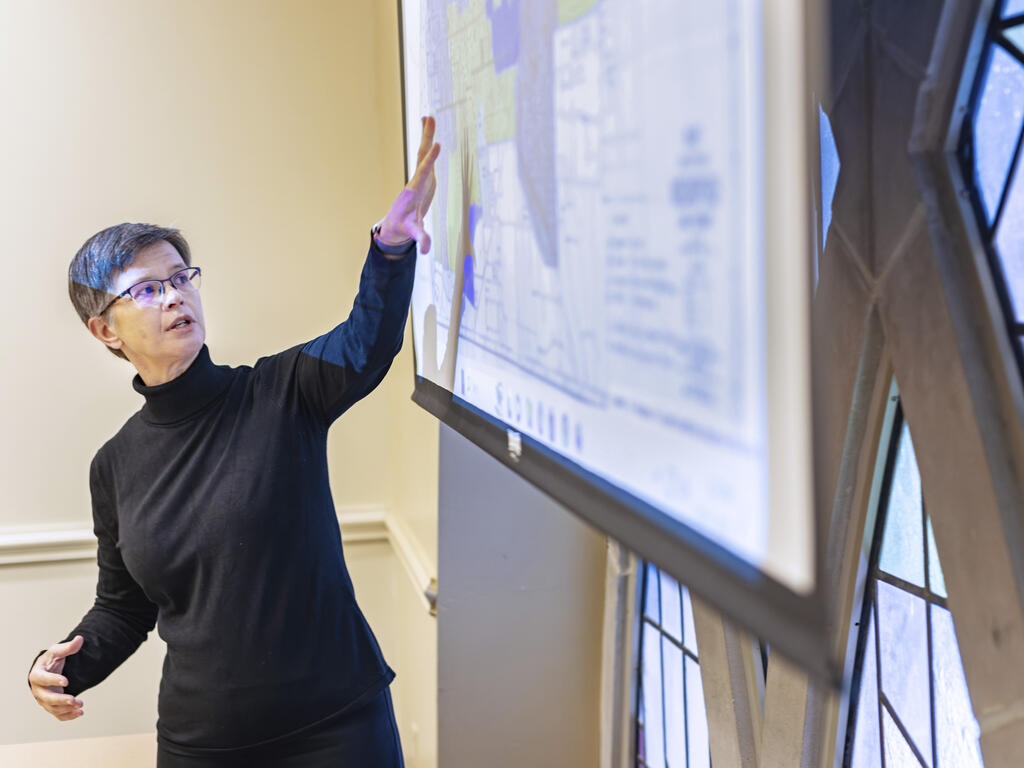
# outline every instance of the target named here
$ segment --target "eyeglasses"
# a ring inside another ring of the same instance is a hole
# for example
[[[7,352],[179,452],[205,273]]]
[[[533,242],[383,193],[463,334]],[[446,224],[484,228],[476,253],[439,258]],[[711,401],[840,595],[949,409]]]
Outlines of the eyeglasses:
[[[129,298],[141,306],[153,306],[161,302],[164,292],[164,283],[169,283],[174,289],[183,294],[190,294],[198,291],[201,281],[201,269],[197,267],[187,267],[162,280],[156,279],[143,281],[135,284],[113,298],[97,315],[102,315],[115,303],[122,298]]]

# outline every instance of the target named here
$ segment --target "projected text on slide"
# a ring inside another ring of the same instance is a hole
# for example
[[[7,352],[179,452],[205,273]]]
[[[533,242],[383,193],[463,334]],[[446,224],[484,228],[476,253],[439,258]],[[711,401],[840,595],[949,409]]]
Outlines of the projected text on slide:
[[[412,308],[418,373],[568,459],[692,527],[755,565],[763,561],[768,540],[768,473],[765,386],[760,3],[747,0],[405,0],[403,11],[409,152],[415,158],[422,115],[435,115],[442,154],[437,167],[438,191],[427,224],[435,248],[418,262]]]

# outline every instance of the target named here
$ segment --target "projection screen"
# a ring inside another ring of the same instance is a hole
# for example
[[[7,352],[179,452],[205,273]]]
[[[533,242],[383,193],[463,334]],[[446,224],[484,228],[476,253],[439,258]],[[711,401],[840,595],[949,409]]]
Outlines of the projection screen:
[[[425,222],[434,248],[418,258],[411,314],[417,367],[414,400],[598,528],[680,579],[689,588],[812,672],[832,680],[834,667],[827,657],[821,584],[821,529],[815,513],[809,328],[815,220],[810,196],[810,162],[817,149],[808,70],[819,69],[807,6],[799,0],[400,0],[407,175],[414,171],[423,115],[435,116],[440,147],[435,200]]]

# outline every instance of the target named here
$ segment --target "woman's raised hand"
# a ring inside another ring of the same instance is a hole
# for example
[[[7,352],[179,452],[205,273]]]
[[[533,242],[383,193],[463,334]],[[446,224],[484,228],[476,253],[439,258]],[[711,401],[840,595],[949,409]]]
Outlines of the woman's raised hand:
[[[431,243],[429,235],[424,230],[423,219],[429,209],[436,187],[434,164],[440,152],[440,146],[434,142],[436,123],[434,117],[424,117],[422,121],[422,137],[417,160],[417,167],[413,176],[391,206],[382,224],[378,237],[385,243],[395,245],[412,239],[416,241],[422,253],[429,252]]]
[[[64,693],[64,688],[70,683],[62,674],[66,657],[78,652],[85,641],[81,635],[76,635],[72,640],[54,645],[37,658],[29,674],[29,681],[32,693],[39,705],[59,720],[66,721],[78,718],[83,714],[83,703],[77,698]]]

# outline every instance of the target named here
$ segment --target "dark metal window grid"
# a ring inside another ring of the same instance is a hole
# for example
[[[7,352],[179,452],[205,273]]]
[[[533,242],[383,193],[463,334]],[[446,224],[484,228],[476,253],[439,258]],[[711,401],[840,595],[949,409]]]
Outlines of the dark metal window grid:
[[[640,586],[641,604],[639,614],[641,621],[639,640],[635,710],[638,714],[643,706],[644,689],[643,684],[644,654],[643,628],[646,624],[658,633],[658,661],[661,683],[662,752],[667,758],[668,749],[667,741],[668,727],[666,709],[663,647],[666,640],[682,652],[682,683],[685,768],[690,768],[689,727],[689,712],[686,659],[690,659],[699,665],[698,655],[685,646],[686,626],[686,616],[682,586],[676,582],[679,602],[680,618],[680,638],[676,637],[661,625],[661,609],[662,603],[660,569],[642,561],[643,573]],[[644,725],[636,718],[636,765],[640,768],[647,768],[645,729],[648,714],[645,709]],[[656,582],[657,617],[651,617],[647,603],[648,581],[653,572]]]
[[[1006,30],[1024,25],[1024,12],[1003,18],[1004,2],[998,2],[988,27],[986,43],[978,68],[962,127],[958,155],[971,205],[976,217],[986,255],[1003,311],[1008,334],[1019,342],[1012,345],[1019,368],[1024,374],[1024,352],[1021,341],[1024,336],[1024,318],[1016,318],[1007,280],[995,240],[1009,194],[1021,164],[1021,156],[1024,151],[1024,120],[1018,130],[1018,134],[991,222],[989,222],[981,196],[981,187],[977,171],[975,152],[974,120],[983,94],[994,52],[1000,50],[1012,57],[1024,68],[1024,52],[1007,37]]]
[[[855,665],[850,688],[850,701],[843,764],[844,768],[849,768],[852,764],[864,663],[867,647],[869,623],[873,623],[876,687],[878,694],[877,710],[881,767],[886,767],[883,712],[887,711],[909,747],[922,766],[938,768],[937,731],[935,704],[935,673],[932,631],[932,612],[934,605],[948,610],[946,599],[932,590],[932,566],[929,548],[928,523],[926,504],[922,498],[920,514],[925,587],[920,587],[882,569],[879,564],[884,541],[894,474],[904,423],[902,409],[898,404],[889,439],[878,509],[869,557],[868,576],[859,626]],[[886,695],[882,685],[882,659],[877,594],[880,581],[924,600],[928,659],[928,689],[931,744],[922,746],[915,743]],[[926,761],[920,752],[923,747],[930,751],[930,758]]]

